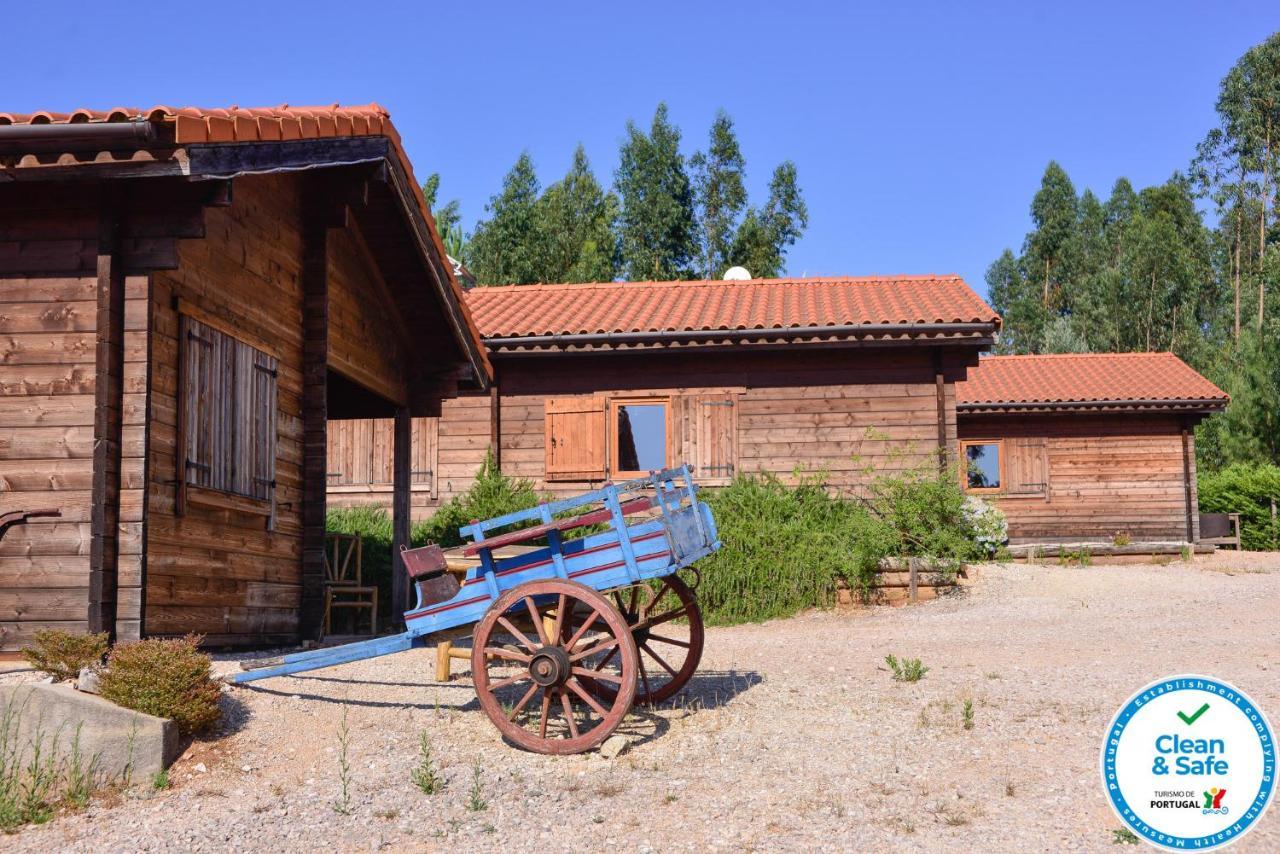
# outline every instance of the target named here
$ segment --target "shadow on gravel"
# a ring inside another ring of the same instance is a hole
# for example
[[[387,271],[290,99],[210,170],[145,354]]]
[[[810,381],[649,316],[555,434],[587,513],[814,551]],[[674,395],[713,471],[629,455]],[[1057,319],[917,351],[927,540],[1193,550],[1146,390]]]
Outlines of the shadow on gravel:
[[[763,678],[758,672],[733,670],[725,671],[702,670],[695,673],[686,687],[677,695],[659,706],[659,708],[683,708],[714,709],[722,707],[740,695],[763,682]]]

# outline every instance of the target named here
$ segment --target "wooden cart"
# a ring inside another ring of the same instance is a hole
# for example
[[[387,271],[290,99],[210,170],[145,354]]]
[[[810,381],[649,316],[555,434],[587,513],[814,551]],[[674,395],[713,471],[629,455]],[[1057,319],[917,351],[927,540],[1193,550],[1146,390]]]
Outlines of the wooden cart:
[[[460,580],[448,572],[445,553],[434,545],[401,553],[417,591],[417,604],[405,614],[406,631],[397,635],[247,663],[227,680],[238,683],[321,668],[471,636],[471,672],[481,707],[509,742],[539,753],[578,753],[598,745],[614,731],[635,702],[656,703],[675,695],[691,678],[702,654],[703,626],[695,595],[697,572],[691,565],[720,548],[712,513],[700,500],[687,467],[680,467],[466,526],[459,532],[471,541],[462,552],[479,558]],[[677,574],[688,568],[693,585]]]

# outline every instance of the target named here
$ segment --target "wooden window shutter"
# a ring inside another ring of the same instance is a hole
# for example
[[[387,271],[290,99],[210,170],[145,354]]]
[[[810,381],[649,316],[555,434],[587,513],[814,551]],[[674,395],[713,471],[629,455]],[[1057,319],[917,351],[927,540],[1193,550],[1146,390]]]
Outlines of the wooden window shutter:
[[[419,417],[412,420],[412,442],[410,468],[410,480],[412,485],[424,491],[429,491],[432,498],[437,497],[436,482],[436,472],[438,464],[438,435],[439,419],[435,417]]]
[[[354,422],[346,420],[329,420],[327,424],[326,459],[326,471],[328,485],[351,485],[351,470],[350,449]]]
[[[700,482],[711,485],[721,485],[729,483],[737,472],[737,419],[736,394],[710,394],[697,396],[692,402],[692,412],[696,449],[693,472]]]
[[[1045,438],[1035,437],[1033,438],[1011,438],[1004,441],[1006,489],[1008,494],[1047,495],[1048,483],[1048,470]]]
[[[607,441],[604,398],[594,395],[572,397],[548,398],[545,403],[545,481],[591,481],[605,479]]]
[[[249,495],[255,498],[274,500],[275,491],[278,426],[278,363],[277,358],[242,344],[252,364],[249,372],[252,391],[250,399],[252,430],[252,455],[248,462],[250,473]]]
[[[394,419],[374,419],[364,422],[368,427],[367,458],[367,479],[363,483],[383,485],[392,484],[394,479]]]

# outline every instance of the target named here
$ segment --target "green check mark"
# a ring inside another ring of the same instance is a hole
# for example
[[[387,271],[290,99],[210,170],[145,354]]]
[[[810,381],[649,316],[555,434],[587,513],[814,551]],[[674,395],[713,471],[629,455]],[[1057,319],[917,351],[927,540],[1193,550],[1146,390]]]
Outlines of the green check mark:
[[[1205,702],[1199,709],[1189,716],[1181,711],[1177,712],[1178,717],[1189,726],[1193,724],[1198,719],[1210,708],[1209,704]]]

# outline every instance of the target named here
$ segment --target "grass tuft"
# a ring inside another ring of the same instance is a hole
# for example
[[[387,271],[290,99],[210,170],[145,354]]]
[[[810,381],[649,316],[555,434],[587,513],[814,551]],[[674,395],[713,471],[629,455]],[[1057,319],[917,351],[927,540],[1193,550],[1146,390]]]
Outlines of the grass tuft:
[[[917,658],[899,660],[895,655],[889,654],[884,658],[892,673],[894,681],[914,683],[919,681],[930,669],[922,663],[921,659]]]

